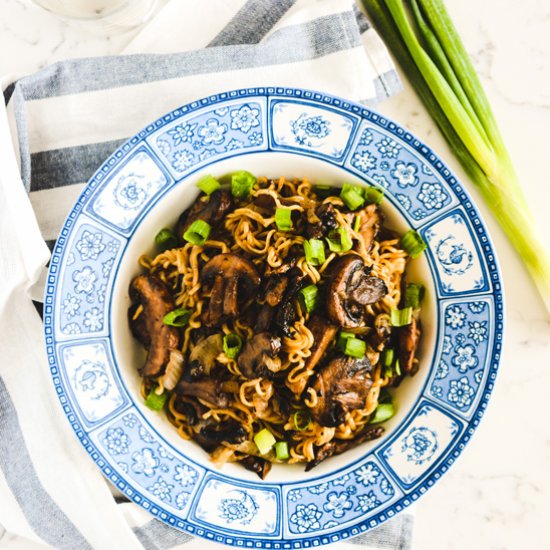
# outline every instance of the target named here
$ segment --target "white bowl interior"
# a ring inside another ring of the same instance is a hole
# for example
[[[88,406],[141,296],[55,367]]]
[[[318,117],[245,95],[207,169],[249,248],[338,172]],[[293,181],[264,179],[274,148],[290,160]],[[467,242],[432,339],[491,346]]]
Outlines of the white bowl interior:
[[[145,253],[154,254],[154,238],[160,229],[173,226],[182,211],[194,201],[197,195],[196,182],[206,173],[217,177],[236,170],[246,169],[259,176],[297,178],[307,178],[311,181],[320,184],[365,183],[360,178],[339,167],[315,158],[287,153],[264,152],[237,156],[214,163],[177,183],[155,204],[138,226],[124,253],[114,286],[110,312],[110,320],[114,354],[123,382],[134,402],[154,429],[175,449],[187,457],[208,468],[215,469],[208,456],[197,444],[181,439],[165,415],[150,410],[144,406],[139,392],[141,380],[137,370],[144,362],[145,352],[133,338],[128,327],[127,312],[130,303],[128,288],[131,279],[140,272],[138,257]],[[423,332],[419,351],[420,369],[416,376],[406,378],[394,393],[398,410],[396,415],[385,424],[386,431],[382,438],[363,444],[340,455],[326,460],[309,472],[304,472],[304,465],[275,465],[266,479],[267,483],[304,481],[329,474],[358,460],[370,452],[394,431],[411,411],[425,384],[433,358],[438,333],[434,283],[425,255],[409,264],[407,275],[408,281],[422,282],[426,288],[421,317]],[[405,219],[387,199],[382,205],[388,227],[403,233],[410,228]],[[256,482],[261,482],[256,475],[235,464],[225,464],[220,472],[234,478]]]

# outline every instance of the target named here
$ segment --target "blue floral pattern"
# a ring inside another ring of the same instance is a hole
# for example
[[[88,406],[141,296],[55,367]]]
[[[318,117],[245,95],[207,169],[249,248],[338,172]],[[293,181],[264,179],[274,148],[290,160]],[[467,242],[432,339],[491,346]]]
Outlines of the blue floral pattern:
[[[178,510],[184,509],[187,505],[191,496],[196,490],[202,476],[200,472],[190,463],[186,463],[174,457],[157,439],[134,413],[126,413],[99,435],[99,442],[105,449],[109,455],[117,458],[120,469],[144,490],[154,497]]]
[[[289,490],[286,496],[291,532],[302,533],[327,530],[337,525],[374,510],[395,496],[396,492],[392,484],[376,463],[372,461],[368,461],[356,469],[324,483],[309,485],[305,484]]]
[[[435,398],[449,405],[463,413],[467,414],[476,400],[476,396],[482,382],[479,367],[485,364],[489,351],[489,316],[490,312],[489,303],[485,298],[480,300],[455,303],[449,303],[444,307],[443,316],[445,321],[444,333],[438,366],[432,378],[429,393]]]
[[[227,108],[219,109],[207,109],[192,117],[185,123],[178,122],[148,139],[149,143],[162,157],[166,159],[174,174],[179,177],[188,170],[216,156],[222,157],[235,150],[256,150],[265,148],[266,142],[262,120],[264,108],[262,104],[254,101],[234,104]]]
[[[105,298],[112,269],[119,258],[120,241],[116,238],[97,228],[84,223],[77,231],[70,247],[79,260],[66,268],[59,294],[59,312],[58,323],[61,333],[68,336],[97,334],[103,332],[105,328]]]
[[[453,200],[444,185],[422,159],[410,148],[377,128],[364,123],[356,143],[347,156],[349,166],[360,174],[373,181],[380,176],[372,172],[378,168],[387,174],[384,187],[397,199],[403,212],[414,222],[419,222],[427,217],[440,212],[452,205]]]
[[[461,431],[461,424],[447,413],[427,402],[423,402],[418,409],[394,440],[389,443],[381,452],[381,456],[405,486],[412,484],[419,478],[424,475],[446,450]]]

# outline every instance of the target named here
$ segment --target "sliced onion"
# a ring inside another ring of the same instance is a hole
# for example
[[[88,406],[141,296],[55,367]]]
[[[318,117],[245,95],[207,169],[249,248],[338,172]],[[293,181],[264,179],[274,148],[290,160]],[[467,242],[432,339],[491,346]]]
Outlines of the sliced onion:
[[[166,368],[165,373],[162,377],[162,384],[166,390],[173,390],[181,377],[183,370],[183,354],[178,350],[175,349],[170,351],[170,358]]]

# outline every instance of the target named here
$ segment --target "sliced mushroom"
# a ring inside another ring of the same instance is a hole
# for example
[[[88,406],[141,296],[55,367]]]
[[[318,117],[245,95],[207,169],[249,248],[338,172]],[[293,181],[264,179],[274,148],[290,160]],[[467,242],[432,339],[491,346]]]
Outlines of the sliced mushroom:
[[[268,331],[270,329],[275,311],[276,310],[267,303],[261,305],[257,311],[257,313],[254,324],[254,332],[256,333]]]
[[[186,416],[187,424],[192,426],[197,424],[202,418],[203,414],[207,412],[209,408],[199,402],[195,398],[183,396],[176,394],[176,398],[174,402],[174,407],[176,411]]]
[[[374,240],[379,233],[382,222],[380,211],[376,204],[370,204],[356,213],[359,219],[359,228],[358,232],[362,235],[367,252],[371,247]]]
[[[310,319],[307,324],[308,329],[311,331],[314,341],[311,350],[311,354],[307,359],[305,365],[305,369],[313,370],[315,367],[323,357],[329,347],[333,342],[338,330],[338,328],[320,315],[315,314]]]
[[[202,339],[198,342],[192,350],[189,356],[187,376],[192,380],[209,375],[215,363],[215,360],[223,350],[223,337],[221,333],[217,333]]]
[[[338,227],[338,223],[336,219],[336,210],[332,203],[323,203],[317,207],[314,213],[308,211],[306,230],[306,236],[309,238],[314,238],[319,239],[328,234],[328,232]]]
[[[359,256],[353,255],[347,255],[342,257],[337,261],[332,269],[332,275],[328,285],[327,300],[327,310],[330,321],[344,328],[353,328],[364,326],[366,319],[366,313],[365,306],[376,302],[388,293],[386,285],[382,279],[370,275],[370,270]]]
[[[404,375],[414,376],[418,370],[419,364],[414,360],[421,333],[420,322],[416,315],[413,316],[410,324],[398,328],[397,334],[398,342],[398,349],[399,365],[401,370]]]
[[[190,382],[184,379],[179,382],[175,389],[176,393],[181,396],[195,397],[203,400],[219,408],[224,408],[228,406],[230,401],[230,395],[224,391],[223,381],[210,378]]]
[[[286,277],[288,278],[288,282],[283,300],[278,305],[274,317],[274,326],[285,336],[292,336],[292,328],[298,317],[296,309],[296,298],[299,291],[306,285],[306,275],[297,267],[293,267],[286,272]]]
[[[205,264],[200,275],[201,282],[206,285],[213,284],[208,309],[205,314],[204,321],[207,326],[217,326],[225,319],[235,317],[238,313],[238,307],[239,301],[250,297],[259,286],[260,282],[260,277],[252,262],[235,254],[226,253],[215,256]]]
[[[129,311],[129,322],[133,335],[145,346],[148,351],[146,362],[140,370],[141,375],[145,377],[153,377],[161,374],[170,357],[170,351],[178,347],[179,341],[179,332],[177,328],[163,323],[163,317],[175,308],[175,304],[170,292],[162,280],[155,276],[142,274],[135,277],[130,284],[129,294],[132,301],[142,306],[143,310],[137,318],[133,320],[136,310],[133,306]]]
[[[265,459],[251,455],[248,455],[241,459],[240,462],[246,469],[256,473],[261,479],[265,479],[270,470],[272,465],[271,462]]]
[[[372,368],[370,361],[365,357],[360,359],[346,356],[337,356],[319,371],[314,380],[313,387],[318,397],[317,404],[312,410],[313,416],[321,426],[333,427],[338,426],[344,421],[346,412],[365,407],[368,393],[372,385],[372,380],[370,375]]]
[[[369,427],[363,432],[350,440],[333,440],[319,447],[315,451],[315,458],[306,464],[305,471],[309,471],[325,459],[342,453],[362,443],[379,438],[384,433],[384,427]]]
[[[223,443],[234,444],[242,443],[247,436],[247,431],[241,424],[230,418],[222,424],[214,424],[203,427],[199,432],[194,434],[193,439],[206,451],[211,453]]]
[[[218,189],[212,193],[209,197],[203,197],[198,200],[188,209],[183,212],[180,216],[177,223],[176,230],[178,237],[181,242],[185,232],[193,222],[199,219],[204,221],[214,228],[220,223],[233,206],[233,199],[230,191],[223,189]]]
[[[255,335],[254,337],[247,341],[243,349],[238,358],[238,367],[242,374],[247,378],[252,379],[260,377],[272,377],[274,373],[280,369],[281,364],[280,360],[277,356],[281,348],[281,339],[267,332],[263,332]]]
[[[289,282],[288,276],[278,272],[270,274],[266,280],[264,292],[264,301],[272,307],[277,306],[283,298]]]

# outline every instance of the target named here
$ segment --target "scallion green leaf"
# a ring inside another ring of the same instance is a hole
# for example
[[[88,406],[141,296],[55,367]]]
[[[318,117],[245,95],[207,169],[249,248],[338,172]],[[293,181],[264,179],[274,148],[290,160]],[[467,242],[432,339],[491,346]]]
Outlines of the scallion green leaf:
[[[184,233],[183,238],[188,242],[195,245],[201,246],[205,243],[209,236],[211,231],[211,227],[208,223],[204,221],[199,219],[194,221]]]
[[[303,304],[307,312],[310,313],[315,309],[318,303],[318,290],[317,286],[312,284],[304,288],[300,291],[300,295]]]
[[[365,198],[368,203],[380,205],[383,199],[384,195],[384,189],[375,187],[364,187],[364,194]]]
[[[388,348],[384,351],[383,358],[383,363],[385,367],[391,367],[393,363],[394,359],[394,352],[393,348]]]
[[[343,350],[344,354],[353,357],[357,358],[361,358],[365,356],[366,348],[366,342],[357,338],[353,337],[351,338],[346,338],[342,340],[343,344]]]
[[[264,428],[260,431],[254,435],[254,441],[261,455],[268,453],[272,449],[276,442],[276,440],[272,433],[267,429]]]
[[[404,234],[401,239],[401,245],[403,249],[413,259],[418,258],[427,247],[426,243],[425,243],[421,237],[416,231],[411,229]]]
[[[277,207],[275,213],[275,221],[277,228],[281,231],[289,231],[293,228],[292,220],[291,216],[292,212],[289,208],[281,208]]]
[[[384,422],[388,420],[394,416],[396,411],[393,403],[380,403],[377,407],[375,411],[374,416],[371,418],[370,423],[380,423]]]
[[[407,325],[411,323],[412,319],[412,307],[406,307],[402,309],[396,309],[392,308],[390,316],[391,316],[391,324],[395,327],[399,327]]]
[[[155,237],[155,243],[159,249],[159,250],[163,251],[178,247],[178,240],[175,234],[171,230],[167,228],[163,228]]]
[[[365,203],[365,199],[363,195],[364,192],[361,186],[349,184],[345,183],[342,188],[340,193],[340,197],[343,201],[346,206],[351,210],[355,210]]]
[[[313,239],[305,240],[303,244],[304,251],[307,262],[312,265],[322,265],[325,261],[325,254],[323,240]]]
[[[224,335],[223,340],[223,349],[226,356],[231,359],[235,359],[238,355],[242,347],[243,342],[241,337],[237,334],[231,333]]]
[[[196,184],[198,188],[202,190],[205,194],[210,195],[220,187],[219,181],[210,175],[205,175]]]
[[[287,460],[290,456],[289,452],[288,443],[285,441],[280,441],[276,443],[275,444],[275,452],[277,459],[282,460]]]
[[[418,308],[422,300],[424,292],[424,287],[422,284],[412,283],[407,283],[405,288],[404,299],[404,306],[407,307]]]
[[[236,198],[243,199],[247,197],[252,189],[257,180],[255,176],[249,172],[244,170],[242,170],[232,174],[231,179],[231,189],[232,195]]]
[[[299,411],[294,412],[293,419],[293,423],[297,431],[304,431],[308,429],[311,425],[311,419],[310,414],[305,411]]]
[[[190,318],[191,312],[190,310],[182,308],[178,308],[173,310],[166,314],[163,318],[163,323],[170,326],[180,327],[185,326],[188,324]]]
[[[145,405],[152,410],[159,411],[163,409],[167,399],[167,392],[160,393],[162,394],[157,394],[155,390],[152,390],[147,396],[145,400]]]
[[[351,237],[346,229],[342,227],[340,227],[331,231],[330,231],[326,239],[329,249],[334,252],[347,252],[352,248],[353,244]]]

